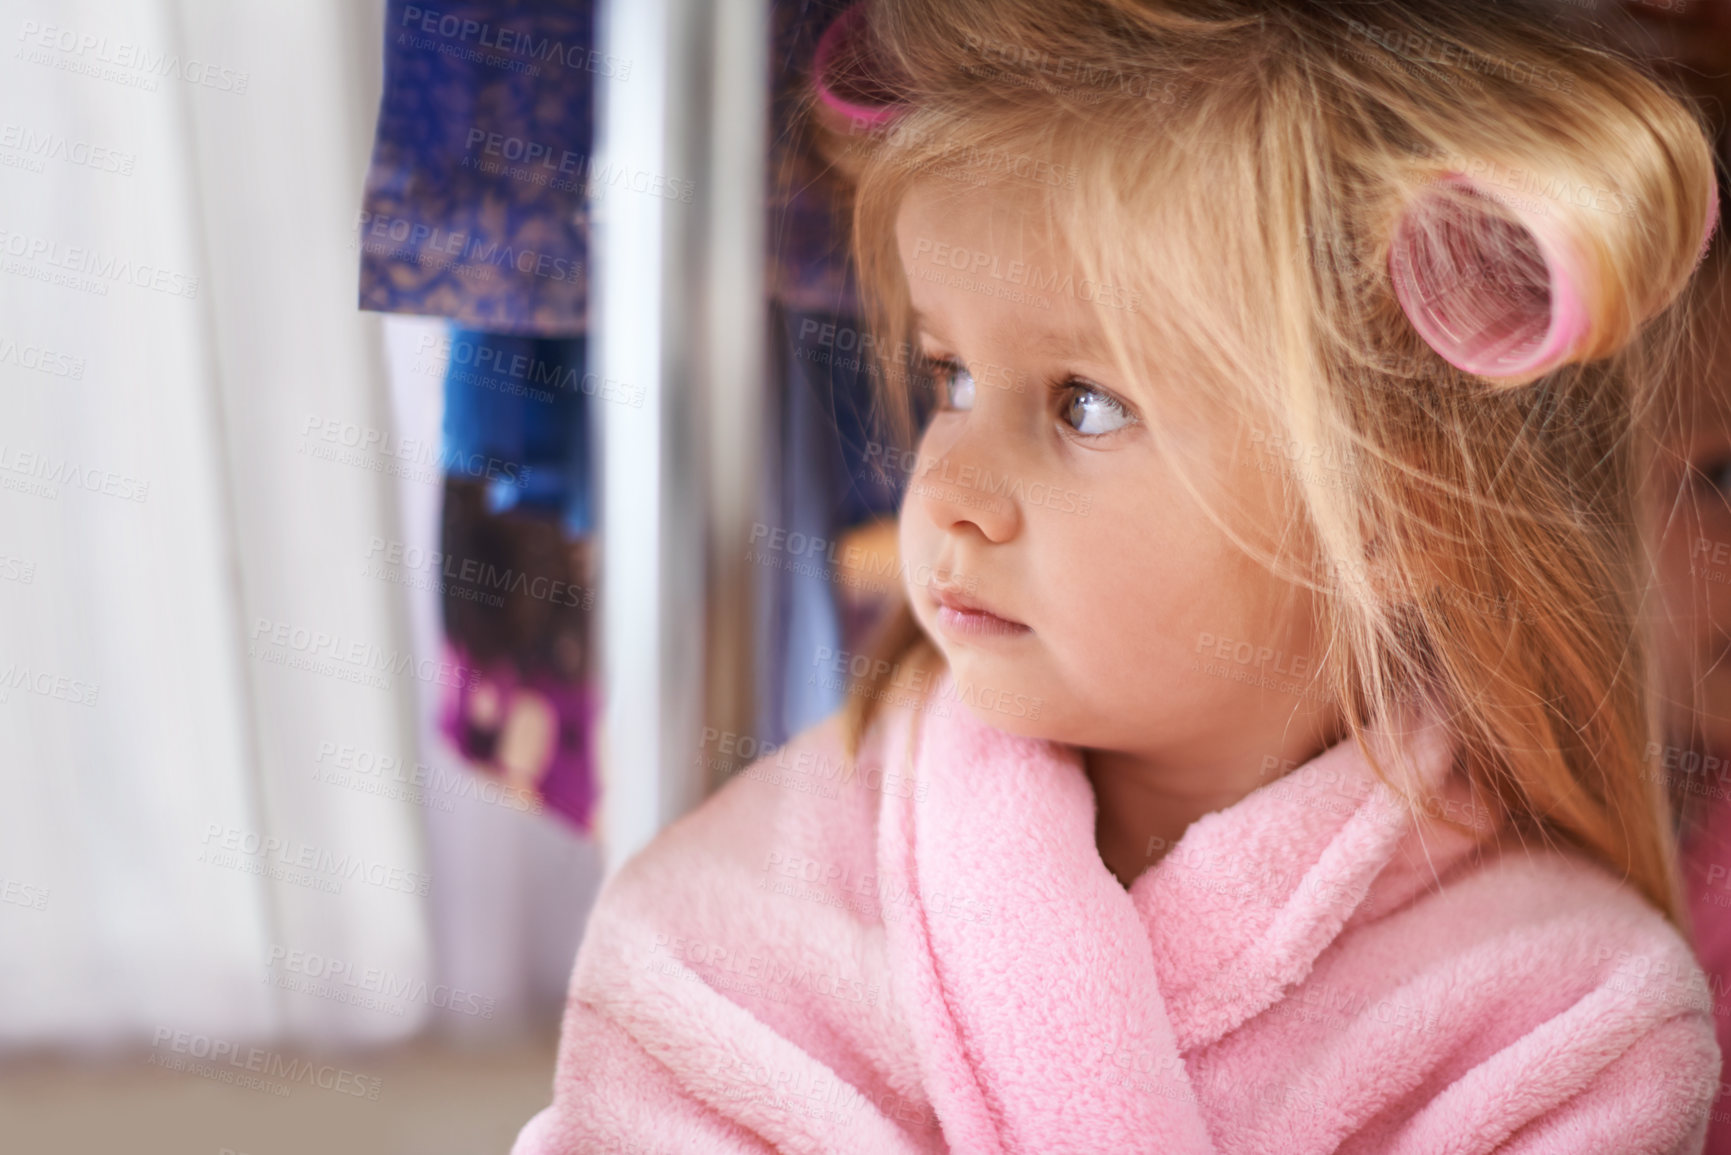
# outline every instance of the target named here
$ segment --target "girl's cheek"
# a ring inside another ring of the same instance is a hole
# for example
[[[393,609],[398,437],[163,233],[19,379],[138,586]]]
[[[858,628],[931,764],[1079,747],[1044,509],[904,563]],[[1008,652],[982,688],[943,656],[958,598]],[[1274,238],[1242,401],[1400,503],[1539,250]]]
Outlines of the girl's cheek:
[[[898,546],[902,584],[910,605],[919,607],[922,593],[915,575],[929,573],[935,560],[928,533],[922,522],[924,515],[911,498],[904,502],[898,521]]]

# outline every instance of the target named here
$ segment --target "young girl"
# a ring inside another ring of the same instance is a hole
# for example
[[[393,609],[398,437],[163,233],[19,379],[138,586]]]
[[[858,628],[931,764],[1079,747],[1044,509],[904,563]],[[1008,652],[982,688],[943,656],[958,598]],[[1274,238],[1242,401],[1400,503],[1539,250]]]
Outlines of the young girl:
[[[916,452],[880,447],[908,484],[899,520],[906,603],[877,654],[811,654],[811,677],[851,678],[850,708],[749,767],[625,866],[602,890],[576,961],[552,1105],[524,1127],[518,1152],[1699,1152],[1720,1067],[1706,986],[1684,940],[1665,796],[1643,763],[1656,716],[1642,622],[1641,416],[1716,199],[1705,136],[1685,108],[1630,65],[1576,45],[1508,4],[1097,0],[868,0],[819,51],[815,118],[856,187],[853,241],[893,424],[923,426]]]

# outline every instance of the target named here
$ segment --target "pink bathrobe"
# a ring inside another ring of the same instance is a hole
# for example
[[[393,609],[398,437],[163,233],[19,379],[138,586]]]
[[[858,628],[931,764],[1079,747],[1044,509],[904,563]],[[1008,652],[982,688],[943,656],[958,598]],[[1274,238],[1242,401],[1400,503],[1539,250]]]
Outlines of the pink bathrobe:
[[[1683,940],[1636,893],[1581,857],[1555,850],[1472,852],[1473,838],[1407,817],[1349,741],[1199,821],[1126,892],[1095,848],[1095,796],[1073,749],[998,731],[957,701],[947,674],[923,710],[887,704],[855,767],[844,762],[834,717],[749,767],[610,877],[597,901],[574,969],[552,1104],[524,1126],[512,1155],[740,1152],[1177,1153],[1699,1153],[1720,1066],[1707,987]],[[1465,783],[1447,773],[1448,743],[1434,726],[1410,737],[1435,812],[1472,820]]]

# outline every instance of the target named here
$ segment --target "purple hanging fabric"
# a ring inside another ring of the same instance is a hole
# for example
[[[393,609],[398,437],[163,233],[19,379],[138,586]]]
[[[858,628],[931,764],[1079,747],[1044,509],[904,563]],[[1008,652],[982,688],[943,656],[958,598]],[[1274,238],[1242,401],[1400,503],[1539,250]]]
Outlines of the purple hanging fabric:
[[[634,174],[597,173],[591,167],[594,89],[605,83],[625,95],[632,82],[630,62],[601,55],[595,48],[593,4],[587,0],[443,0],[435,6],[388,0],[386,18],[383,92],[357,235],[361,256],[359,304],[365,310],[449,317],[470,328],[553,337],[582,335],[588,327],[589,201],[615,195],[656,195],[649,181],[638,194]],[[669,195],[668,180],[662,178],[659,195]],[[689,192],[681,181],[671,195]]]

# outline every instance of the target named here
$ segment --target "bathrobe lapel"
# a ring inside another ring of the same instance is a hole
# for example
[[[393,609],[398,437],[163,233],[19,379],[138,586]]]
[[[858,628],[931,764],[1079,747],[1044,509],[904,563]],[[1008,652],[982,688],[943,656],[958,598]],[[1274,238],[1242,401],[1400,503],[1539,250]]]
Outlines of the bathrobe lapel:
[[[1384,788],[1365,789],[1369,768],[1350,742],[1329,751],[1287,777],[1192,825],[1177,847],[1125,891],[1097,854],[1095,798],[1075,749],[1008,734],[982,722],[957,700],[947,673],[902,740],[921,789],[883,800],[878,851],[885,891],[905,901],[906,916],[884,920],[892,981],[910,1016],[930,1097],[954,1152],[1212,1151],[1181,1055],[1218,1038],[1272,1003],[1287,985],[1301,979],[1359,904],[1410,823]],[[1417,745],[1430,782],[1447,767],[1447,748],[1431,729]]]
[[[1338,744],[1229,807],[1197,820],[1167,857],[1135,881],[1129,896],[1141,914],[1180,1048],[1186,1051],[1211,1044],[1275,1002],[1286,988],[1306,978],[1318,956],[1353,917],[1379,914],[1457,862],[1473,840],[1427,824],[1423,848],[1427,870],[1389,870],[1396,853],[1415,828],[1406,804],[1383,786],[1354,742]],[[1464,782],[1446,782],[1453,751],[1440,725],[1415,727],[1406,745],[1426,800],[1465,798]]]

